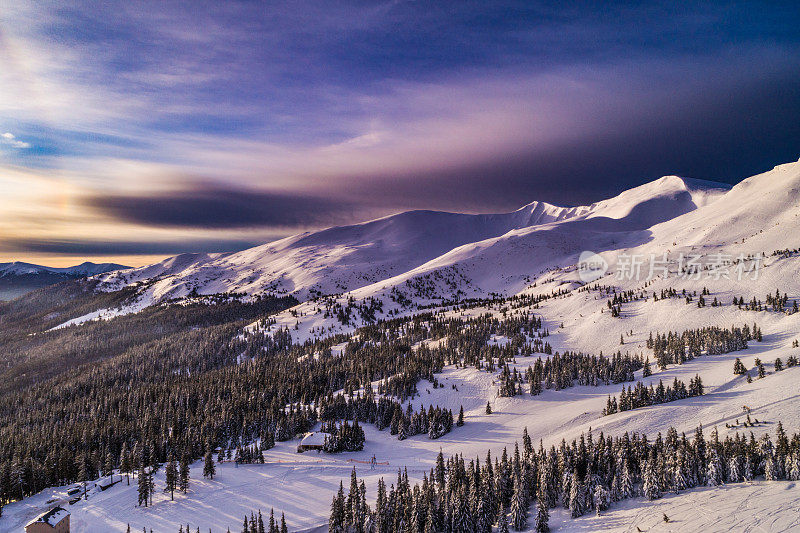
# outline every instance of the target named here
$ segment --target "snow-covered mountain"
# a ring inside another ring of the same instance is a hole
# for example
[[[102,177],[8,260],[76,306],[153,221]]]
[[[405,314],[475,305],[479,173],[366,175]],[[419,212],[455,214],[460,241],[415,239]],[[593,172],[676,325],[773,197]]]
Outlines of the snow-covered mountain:
[[[7,263],[0,263],[0,277],[5,277],[15,275],[23,275],[49,273],[54,274],[62,274],[66,276],[77,277],[82,277],[89,276],[117,270],[129,269],[130,267],[113,263],[103,263],[99,264],[90,262],[85,262],[79,265],[68,267],[51,267],[16,261]]]
[[[131,268],[126,266],[112,263],[106,263],[98,264],[90,262],[85,262],[79,265],[61,268],[51,267],[16,261],[17,262],[0,263],[0,300],[16,298],[30,291],[66,280],[80,278],[117,270]]]
[[[624,192],[616,197],[587,206],[560,207],[542,202],[533,202],[511,213],[474,215],[431,211],[410,211],[363,223],[300,234],[240,252],[227,254],[183,254],[153,265],[99,276],[103,290],[112,291],[136,283],[144,286],[141,298],[153,303],[198,294],[202,295],[232,292],[254,296],[267,293],[292,294],[301,300],[360,289],[383,281],[451,265],[484,255],[486,248],[500,252],[498,245],[525,256],[510,275],[515,278],[535,274],[543,263],[569,255],[578,243],[594,240],[596,234],[603,234],[609,246],[624,241],[654,225],[695,210],[714,202],[728,190],[728,185],[669,176]],[[529,241],[547,254],[538,255],[521,241]],[[476,290],[497,290],[503,288],[494,283]]]
[[[385,292],[385,288],[398,287],[410,280],[430,277],[432,272],[447,269],[459,271],[459,277],[468,279],[472,285],[465,296],[478,296],[490,292],[513,294],[523,289],[529,277],[534,278],[545,270],[573,265],[584,250],[603,254],[613,268],[620,253],[645,257],[651,254],[710,253],[723,250],[729,255],[771,252],[800,246],[800,161],[778,166],[768,172],[748,178],[726,192],[708,183],[668,177],[625,192],[613,199],[596,205],[606,204],[605,209],[595,211],[584,217],[575,217],[555,223],[526,227],[501,236],[459,247],[397,278],[377,286],[362,289],[363,294]],[[441,289],[433,296],[446,298],[452,295]],[[688,195],[679,194],[684,187]],[[676,191],[673,196],[665,191]]]
[[[544,274],[556,270],[561,272],[548,278],[561,284],[581,284],[574,267],[583,250],[603,255],[613,270],[618,254],[708,253],[751,254],[800,247],[800,162],[782,164],[767,172],[746,179],[735,186],[669,175],[588,206],[562,207],[535,201],[513,212],[498,214],[465,214],[430,211],[410,211],[366,222],[303,233],[236,253],[183,254],[146,267],[97,274],[98,289],[111,292],[135,285],[138,296],[120,309],[102,310],[70,320],[70,324],[137,311],[157,303],[206,295],[236,294],[248,299],[266,295],[293,295],[302,303],[277,324],[313,331],[330,330],[330,320],[322,318],[319,297],[358,301],[377,300],[383,303],[382,317],[393,316],[448,300],[483,297],[493,294],[510,295],[541,288]]]

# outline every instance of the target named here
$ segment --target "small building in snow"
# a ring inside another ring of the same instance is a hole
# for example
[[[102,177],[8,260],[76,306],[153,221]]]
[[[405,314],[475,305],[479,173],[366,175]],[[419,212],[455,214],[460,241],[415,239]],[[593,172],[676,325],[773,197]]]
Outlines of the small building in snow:
[[[60,507],[54,507],[54,508],[40,515],[25,526],[25,533],[69,533],[70,529],[70,513],[66,510]]]
[[[96,487],[103,491],[111,487],[123,479],[120,475],[115,482],[113,474],[109,475],[104,478],[102,478],[95,483]]]
[[[311,432],[306,434],[298,445],[297,452],[301,453],[308,450],[314,450],[321,451],[325,442],[325,439],[331,435],[324,432]]]

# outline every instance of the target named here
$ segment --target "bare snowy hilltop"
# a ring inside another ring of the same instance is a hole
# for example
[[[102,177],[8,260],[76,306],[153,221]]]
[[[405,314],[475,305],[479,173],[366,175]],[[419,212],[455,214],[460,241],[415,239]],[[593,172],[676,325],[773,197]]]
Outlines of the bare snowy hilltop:
[[[643,531],[799,531],[800,523],[800,160],[745,179],[734,186],[668,175],[591,205],[566,208],[535,201],[511,213],[480,214],[410,211],[358,224],[303,233],[235,253],[179,255],[148,266],[103,272],[41,289],[0,306],[0,334],[5,352],[0,378],[0,493],[3,503],[0,531],[20,531],[33,519],[57,506],[69,512],[71,532],[231,532],[295,531],[370,532]]]

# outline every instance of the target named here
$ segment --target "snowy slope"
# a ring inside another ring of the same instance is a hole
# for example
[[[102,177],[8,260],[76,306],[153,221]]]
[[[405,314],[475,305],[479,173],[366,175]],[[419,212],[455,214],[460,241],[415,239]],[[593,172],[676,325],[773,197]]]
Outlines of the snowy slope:
[[[627,191],[614,199],[594,205],[591,215],[512,231],[505,235],[460,247],[387,283],[366,288],[358,294],[378,293],[392,287],[445,268],[455,269],[472,284],[466,296],[480,296],[492,292],[512,294],[525,288],[524,279],[535,278],[545,270],[573,265],[582,251],[605,252],[610,265],[616,265],[615,256],[622,252],[630,254],[673,253],[683,250],[715,250],[724,244],[729,253],[767,252],[800,245],[800,162],[781,166],[767,173],[749,178],[724,194],[719,194],[719,190],[696,188],[698,182],[670,177]]]
[[[773,170],[746,179],[735,186],[717,202],[675,219],[652,227],[654,246],[669,247],[674,242],[685,247],[693,246],[710,247],[725,245],[733,250],[763,249],[767,251],[789,247],[796,247],[799,241],[798,228],[800,213],[800,161],[776,166]]]
[[[353,291],[339,299],[340,303],[351,296],[357,300],[376,298],[386,302],[385,310],[405,314],[414,311],[394,305],[392,295],[400,294],[418,305],[431,305],[453,298],[485,297],[491,293],[510,295],[522,292],[549,292],[566,286],[574,288],[583,284],[573,267],[582,251],[600,253],[609,264],[609,276],[616,275],[619,255],[658,256],[668,252],[672,271],[676,271],[679,254],[700,254],[706,260],[719,253],[735,258],[740,254],[770,254],[775,250],[800,248],[800,162],[778,166],[771,171],[746,179],[728,191],[710,186],[708,182],[669,177],[629,190],[612,199],[588,206],[585,213],[559,221],[512,230],[500,236],[462,245],[411,270]],[[316,311],[318,304],[307,302],[278,318],[277,327],[296,328],[298,338],[309,338],[319,331],[347,331],[330,319],[323,319]],[[797,272],[797,263],[790,261],[782,267]],[[764,282],[765,290],[761,295],[776,289]],[[639,288],[643,283],[632,283],[627,289]],[[764,264],[774,262],[769,257]]]
[[[190,494],[176,494],[174,502],[159,489],[150,508],[136,507],[136,484],[119,484],[107,491],[91,493],[88,500],[69,506],[74,532],[124,531],[128,523],[135,532],[144,527],[168,533],[187,523],[213,533],[240,530],[242,517],[253,510],[283,510],[292,531],[302,531],[326,524],[331,499],[342,479],[346,483],[353,466],[366,483],[372,504],[379,477],[392,483],[399,468],[407,468],[411,481],[420,481],[433,465],[439,449],[447,456],[464,453],[465,458],[484,457],[488,449],[495,456],[518,440],[526,426],[534,442],[542,439],[546,447],[590,431],[618,435],[625,431],[645,432],[650,438],[672,426],[689,434],[698,424],[719,429],[721,439],[736,432],[724,425],[743,419],[742,404],[750,406],[752,416],[766,423],[751,430],[773,433],[779,419],[789,431],[800,429],[800,399],[796,388],[800,367],[775,372],[769,362],[799,351],[785,345],[783,335],[771,333],[746,351],[699,358],[654,374],[646,382],[670,381],[675,377],[685,381],[700,373],[708,392],[703,396],[601,417],[607,394],[619,394],[619,385],[548,390],[535,397],[525,394],[511,398],[497,397],[496,375],[470,368],[447,367],[437,377],[446,387],[434,389],[426,381],[419,384],[421,396],[412,403],[445,406],[454,410],[464,405],[466,424],[434,442],[421,434],[403,441],[370,425],[364,425],[367,441],[364,451],[332,455],[296,452],[297,440],[280,443],[265,453],[265,465],[220,465],[214,481],[201,478],[202,461],[192,465]],[[743,530],[761,525],[763,531],[783,531],[797,520],[785,512],[779,521],[764,522],[765,518],[786,505],[796,510],[800,499],[793,483],[760,481],[714,489],[700,488],[653,502],[636,499],[616,505],[602,517],[585,516],[575,521],[559,514],[564,510],[554,510],[551,525],[554,531],[636,531],[636,527],[657,531]],[[4,507],[0,529],[13,532],[47,506],[46,500],[64,498],[61,487]],[[733,360],[738,356],[750,370],[756,356],[767,362],[767,376],[748,385],[742,376],[732,375]],[[523,369],[534,362],[537,355],[517,358],[516,367]],[[719,509],[705,517],[697,516],[696,505]],[[664,511],[676,522],[670,526],[658,523]],[[374,471],[366,464],[374,453],[381,463]],[[739,508],[743,511],[719,517],[722,510]],[[490,400],[494,413],[486,416],[484,406]],[[611,335],[623,330],[627,323],[623,319]],[[161,468],[155,485],[165,486]],[[800,333],[797,321],[787,328]],[[725,519],[718,527],[715,519]]]

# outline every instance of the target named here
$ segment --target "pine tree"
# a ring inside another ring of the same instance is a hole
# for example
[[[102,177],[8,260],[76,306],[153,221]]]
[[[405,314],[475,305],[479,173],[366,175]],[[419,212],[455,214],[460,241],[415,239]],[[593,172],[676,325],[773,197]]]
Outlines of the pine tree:
[[[462,427],[464,424],[464,417],[463,404],[460,408],[458,418],[456,423],[457,427]]]
[[[645,361],[643,368],[643,379],[652,375],[652,371],[650,366],[649,357],[650,356],[648,356]]]
[[[716,448],[712,448],[709,455],[706,478],[706,486],[717,486],[722,484],[723,477],[722,466],[720,458]]]
[[[171,454],[165,468],[165,490],[170,492],[171,500],[174,500],[174,491],[176,490],[178,482],[178,468],[173,456]]]
[[[348,529],[359,523],[359,514],[360,494],[355,467],[352,468],[351,475],[351,479],[349,491],[346,499],[345,512],[345,523]]]
[[[738,455],[734,455],[729,459],[728,466],[728,481],[732,483],[737,483],[741,481],[742,477],[740,463],[740,458]]]
[[[140,466],[138,477],[138,485],[137,489],[138,493],[138,504],[140,507],[143,503],[146,508],[148,505],[150,494],[150,489],[149,474],[145,466]]]
[[[745,452],[743,469],[742,470],[742,477],[744,481],[752,481],[754,474],[753,463],[751,453]]]
[[[456,497],[454,503],[452,523],[453,529],[455,531],[472,531],[474,528],[471,521],[471,513],[468,505],[468,498],[462,493]]]
[[[434,522],[434,518],[432,513],[429,507],[429,510],[425,520],[425,525],[423,533],[436,533]],[[487,533],[486,530],[476,529],[476,531],[483,533]]]
[[[408,436],[408,432],[407,423],[405,418],[401,418],[399,425],[398,434],[398,440],[403,441],[401,440],[405,440]]]
[[[514,492],[512,497],[511,510],[511,524],[515,531],[522,531],[527,529],[529,503],[525,492],[526,490],[519,477],[516,477],[514,484]]]
[[[104,475],[110,475],[110,480],[113,484],[113,471],[115,464],[113,457],[110,450],[106,454],[104,466]]]
[[[492,414],[492,410],[491,407],[490,402],[487,401],[485,412],[487,415]]]
[[[481,491],[476,509],[476,533],[491,533],[494,517],[492,511],[491,505],[487,497],[488,488],[484,487]]]
[[[444,459],[441,449],[437,456],[436,463],[434,471],[434,476],[437,483],[440,491],[444,491],[445,481],[445,475],[446,473]]]
[[[127,481],[127,485],[130,485],[130,473],[133,467],[132,467],[130,454],[126,443],[123,443],[120,454],[120,473],[126,474]]]
[[[791,481],[800,481],[800,450],[794,450],[791,454],[788,460],[787,465],[787,479]]]
[[[779,479],[777,469],[776,461],[773,453],[769,451],[766,455],[764,462],[764,472],[765,480],[770,481],[774,481]]]
[[[622,475],[620,479],[620,494],[622,499],[626,499],[634,496],[634,481],[632,473],[631,473],[629,464],[626,458],[623,463]]]
[[[341,533],[345,532],[346,515],[345,508],[345,501],[343,485],[340,481],[340,485],[338,493],[334,496],[331,505],[331,512],[329,520],[329,533]]]
[[[509,529],[508,512],[506,507],[502,505],[500,512],[498,523],[498,533],[509,533]]]
[[[185,454],[183,454],[180,461],[179,474],[179,479],[178,486],[179,490],[185,494],[188,492],[190,475],[190,469],[188,456]]]
[[[677,493],[688,488],[689,484],[685,471],[685,454],[682,445],[675,453],[676,457],[673,465],[672,478],[673,490]]]
[[[601,484],[597,484],[594,491],[593,498],[593,503],[596,510],[596,514],[599,516],[601,512],[607,510],[609,506],[610,500],[610,494]]]
[[[203,477],[213,479],[215,472],[215,466],[212,454],[210,447],[209,447],[204,457]]]
[[[88,480],[92,477],[91,474],[91,469],[90,460],[87,454],[83,454],[82,456],[78,458],[78,481],[84,481]]]
[[[147,475],[148,494],[150,499],[150,505],[152,505],[153,497],[155,493],[155,486],[154,473],[152,469]]]
[[[537,499],[537,511],[535,529],[535,533],[547,533],[549,530],[549,512],[547,504],[546,488],[540,488],[539,495]],[[543,487],[543,485],[539,486]]]
[[[646,497],[652,501],[661,497],[660,485],[656,466],[657,462],[656,452],[653,449],[650,454],[650,457],[646,463],[645,470],[643,476],[643,484],[642,489]]]

